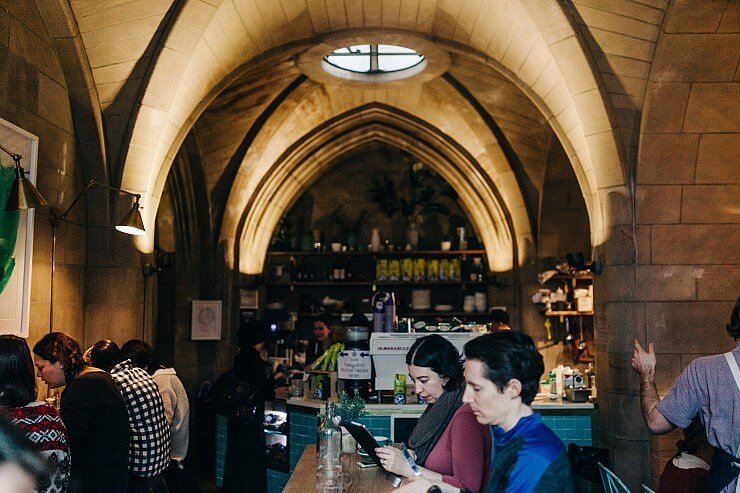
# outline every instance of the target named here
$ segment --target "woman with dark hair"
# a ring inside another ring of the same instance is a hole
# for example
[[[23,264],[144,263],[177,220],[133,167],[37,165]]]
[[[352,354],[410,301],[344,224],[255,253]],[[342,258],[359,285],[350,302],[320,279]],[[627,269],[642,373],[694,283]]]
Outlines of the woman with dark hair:
[[[129,430],[126,406],[122,396],[108,373],[85,363],[79,344],[66,334],[56,332],[45,335],[33,348],[34,361],[39,377],[52,388],[66,386],[61,398],[60,412],[68,431],[72,462],[69,493],[75,493],[123,493],[127,491],[128,473]]]
[[[0,413],[9,419],[24,432],[33,441],[47,465],[48,474],[39,476],[35,491],[49,493],[62,493],[67,491],[70,471],[70,454],[66,429],[56,408],[43,402],[36,401],[36,383],[33,363],[28,345],[24,339],[13,335],[1,335],[0,340]]]
[[[417,394],[429,404],[408,439],[408,447],[413,450],[422,477],[434,481],[440,481],[459,489],[475,492],[484,491],[487,478],[491,444],[488,430],[477,422],[469,406],[462,402],[464,386],[463,369],[460,356],[455,347],[444,337],[434,334],[417,339],[406,355],[409,375],[414,383]],[[399,449],[389,446],[376,449],[386,470],[413,479],[415,474]]]

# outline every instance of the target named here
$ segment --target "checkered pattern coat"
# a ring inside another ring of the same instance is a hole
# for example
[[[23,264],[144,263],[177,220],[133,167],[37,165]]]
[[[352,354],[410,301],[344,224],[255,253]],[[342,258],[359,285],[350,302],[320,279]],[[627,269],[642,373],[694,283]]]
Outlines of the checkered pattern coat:
[[[166,420],[163,402],[156,384],[145,370],[134,367],[128,359],[113,367],[110,372],[126,403],[131,433],[131,439],[129,453],[129,470],[134,474],[143,478],[149,478],[163,473],[169,463],[170,457],[170,433]]]

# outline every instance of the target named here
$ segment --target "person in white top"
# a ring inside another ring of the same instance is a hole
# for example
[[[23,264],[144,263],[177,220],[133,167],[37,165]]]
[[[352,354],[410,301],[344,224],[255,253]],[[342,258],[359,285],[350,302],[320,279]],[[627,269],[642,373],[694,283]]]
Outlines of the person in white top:
[[[188,397],[185,389],[173,368],[166,368],[159,364],[155,356],[153,348],[144,341],[132,339],[125,343],[121,349],[125,356],[131,360],[134,366],[145,369],[151,376],[157,385],[164,404],[166,419],[170,428],[171,440],[171,462],[165,474],[170,491],[181,491],[182,489],[174,489],[170,484],[183,481],[190,482],[190,479],[183,478],[184,473],[182,463],[187,454],[189,442],[189,428],[190,410]]]

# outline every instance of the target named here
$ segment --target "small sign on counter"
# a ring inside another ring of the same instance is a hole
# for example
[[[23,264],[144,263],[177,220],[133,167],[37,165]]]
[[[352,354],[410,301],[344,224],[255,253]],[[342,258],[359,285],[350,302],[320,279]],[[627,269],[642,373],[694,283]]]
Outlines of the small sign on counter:
[[[362,380],[370,380],[372,375],[372,360],[369,351],[356,349],[342,350],[338,355],[337,364],[337,370],[339,379]]]

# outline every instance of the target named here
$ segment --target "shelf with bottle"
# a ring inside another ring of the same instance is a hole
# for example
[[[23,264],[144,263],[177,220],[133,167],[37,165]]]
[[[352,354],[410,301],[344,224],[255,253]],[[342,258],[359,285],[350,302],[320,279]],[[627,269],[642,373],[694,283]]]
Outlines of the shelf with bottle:
[[[434,284],[456,286],[472,283],[486,284],[485,250],[462,250],[457,251],[351,252],[268,252],[268,261],[265,268],[266,285],[275,286],[320,286],[337,284],[363,286],[375,285],[373,283],[404,284]]]
[[[267,251],[268,257],[324,257],[361,256],[370,257],[379,256],[396,257],[415,256],[419,255],[426,256],[456,256],[485,255],[485,250],[479,249],[467,249],[463,250],[399,250],[385,251],[383,250],[375,252],[366,250],[358,251],[345,251],[341,252],[323,251]]]

